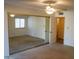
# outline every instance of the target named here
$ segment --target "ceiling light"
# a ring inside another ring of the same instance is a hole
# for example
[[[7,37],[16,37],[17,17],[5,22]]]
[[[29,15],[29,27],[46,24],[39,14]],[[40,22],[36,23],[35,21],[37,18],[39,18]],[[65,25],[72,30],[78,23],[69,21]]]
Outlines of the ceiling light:
[[[47,7],[46,5],[46,10],[45,10],[48,15],[49,13],[49,15],[54,13],[55,11],[54,7],[53,9],[49,4]]]
[[[14,17],[16,15],[12,14],[11,13],[10,17]]]
[[[46,9],[45,8],[46,13],[50,15],[54,13],[55,11],[55,9],[51,6],[53,5],[58,1],[56,0],[47,0],[43,2],[43,3],[47,4]]]

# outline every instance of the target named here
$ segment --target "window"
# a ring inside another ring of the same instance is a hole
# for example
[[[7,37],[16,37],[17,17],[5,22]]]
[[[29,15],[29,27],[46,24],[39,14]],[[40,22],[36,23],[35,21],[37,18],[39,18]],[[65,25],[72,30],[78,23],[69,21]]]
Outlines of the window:
[[[15,18],[15,28],[24,28],[25,26],[25,19],[21,18]]]

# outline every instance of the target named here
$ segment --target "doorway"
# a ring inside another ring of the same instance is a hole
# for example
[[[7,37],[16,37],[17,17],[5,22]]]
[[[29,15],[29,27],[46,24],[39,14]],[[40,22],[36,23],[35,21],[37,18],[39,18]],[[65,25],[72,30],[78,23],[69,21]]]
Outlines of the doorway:
[[[64,42],[64,19],[66,18],[62,17],[58,17],[56,18],[57,30],[57,38],[56,42],[59,43],[63,44]]]

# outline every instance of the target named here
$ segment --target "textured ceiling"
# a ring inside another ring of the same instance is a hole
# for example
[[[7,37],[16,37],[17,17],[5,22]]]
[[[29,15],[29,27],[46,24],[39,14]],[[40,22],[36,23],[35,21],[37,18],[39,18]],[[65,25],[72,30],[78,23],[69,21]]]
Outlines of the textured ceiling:
[[[10,12],[15,12],[15,9],[17,13],[18,11],[16,10],[27,10],[28,12],[33,11],[38,11],[36,12],[42,11],[42,13],[45,8],[47,4],[43,3],[45,1],[53,1],[51,0],[5,0],[5,8],[9,9]],[[73,9],[74,7],[74,0],[54,0],[57,2],[54,4],[51,5],[56,9]],[[12,11],[12,9],[13,9],[13,10]]]

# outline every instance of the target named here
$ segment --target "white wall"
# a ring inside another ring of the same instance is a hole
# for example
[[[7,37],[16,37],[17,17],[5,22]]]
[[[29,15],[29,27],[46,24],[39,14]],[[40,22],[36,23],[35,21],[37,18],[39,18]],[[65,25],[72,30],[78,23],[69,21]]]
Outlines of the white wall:
[[[73,46],[74,46],[74,10],[66,10],[68,11],[63,11],[64,15],[62,16],[65,17],[65,20],[64,23],[65,21],[64,26],[64,45]],[[57,18],[59,16],[57,12],[56,15]],[[61,15],[60,17],[62,17]]]
[[[15,16],[17,17],[26,19],[25,20],[25,28],[19,28],[21,29],[15,28],[15,22],[14,18],[9,17],[9,23],[8,21],[9,25],[9,37],[20,36],[28,34],[27,33],[27,25],[28,21],[26,16]]]
[[[33,16],[29,16],[28,19],[28,35],[29,35],[40,38],[45,39],[45,17],[39,17]]]
[[[69,11],[64,11],[65,21],[65,25],[64,38],[64,45],[74,46],[74,10],[67,10]]]
[[[45,17],[41,17],[31,16],[16,16],[19,17],[23,18],[21,17],[25,18],[26,22],[25,20],[26,25],[25,23],[25,28],[23,29],[16,29],[15,26],[14,18],[9,17],[9,37],[18,36],[24,35],[28,35],[40,38],[45,39],[45,20],[46,18]]]
[[[4,14],[4,56],[9,56],[9,47],[8,34],[8,22],[7,11],[5,9]]]

